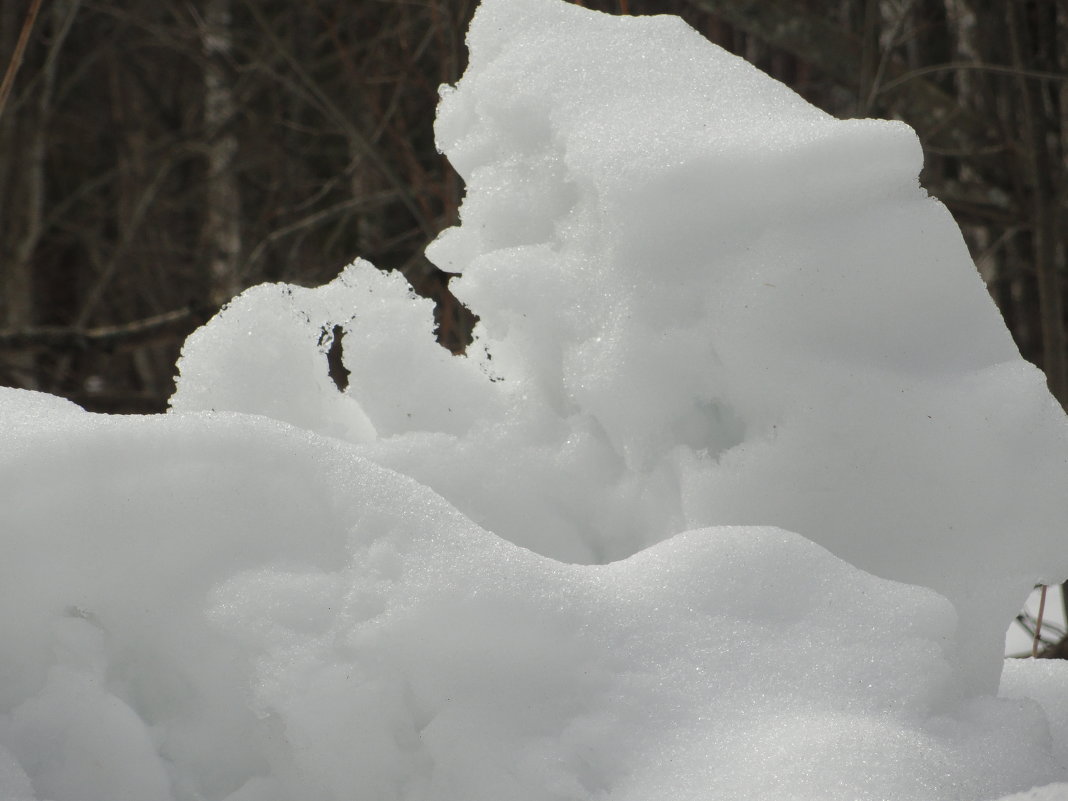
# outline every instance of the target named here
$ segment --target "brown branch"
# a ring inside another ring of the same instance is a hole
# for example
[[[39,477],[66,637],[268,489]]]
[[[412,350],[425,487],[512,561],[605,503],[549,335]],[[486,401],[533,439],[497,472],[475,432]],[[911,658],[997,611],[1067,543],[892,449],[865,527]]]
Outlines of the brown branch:
[[[1041,641],[1041,632],[1048,585],[1042,584],[1041,589],[1039,608],[1035,625],[1035,630],[1032,647],[1032,658],[1037,659],[1039,655],[1039,645]]]
[[[917,68],[904,73],[878,87],[876,94],[887,92],[910,81],[915,80],[925,75],[956,71],[972,71],[1045,81],[1061,82],[1068,81],[1068,75],[1058,73],[1027,69],[1011,66],[964,62],[953,62]]]
[[[992,198],[984,198],[981,193],[967,191],[952,183],[939,188],[936,196],[952,213],[955,219],[981,225],[993,224],[1002,227],[1017,226],[1020,221],[1020,212],[1007,202],[1000,202]]]
[[[29,9],[18,38],[15,48],[0,86],[0,115],[1,117],[13,85],[15,77],[21,65],[28,40],[43,0],[33,0]]]
[[[185,308],[122,324],[83,329],[60,326],[39,326],[17,331],[0,331],[0,351],[16,351],[77,350],[100,349],[111,351],[131,350],[159,342],[183,338],[206,320],[207,315],[202,309]]]
[[[438,233],[417,203],[411,191],[379,150],[373,144],[365,133],[354,124],[335,101],[304,68],[299,60],[281,41],[256,3],[251,0],[244,0],[244,6],[251,14],[263,34],[297,78],[294,88],[299,88],[311,98],[327,117],[337,124],[355,150],[361,151],[384,177],[425,235],[431,238]]]

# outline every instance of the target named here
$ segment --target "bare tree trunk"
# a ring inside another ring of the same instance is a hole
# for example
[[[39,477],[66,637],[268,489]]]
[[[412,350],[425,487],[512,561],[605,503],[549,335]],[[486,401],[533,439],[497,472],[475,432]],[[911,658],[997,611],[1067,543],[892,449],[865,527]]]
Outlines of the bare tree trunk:
[[[877,0],[865,0],[860,16],[859,37],[861,44],[857,99],[855,114],[859,117],[866,117],[869,113],[875,87],[875,78],[879,62],[880,46],[880,8]]]
[[[1043,366],[1051,392],[1062,405],[1068,406],[1068,377],[1063,294],[1061,233],[1060,228],[1059,191],[1060,158],[1050,148],[1058,148],[1060,136],[1048,111],[1042,85],[1021,75],[1017,78],[1021,108],[1022,148],[1031,198],[1033,257],[1038,281],[1040,316],[1043,347]],[[1050,43],[1036,41],[1043,35],[1055,35],[1055,28],[1045,29],[1041,19],[1027,19],[1027,4],[1010,2],[1007,6],[1009,36],[1014,64],[1021,71],[1044,67],[1037,62]],[[1031,9],[1037,16],[1054,7],[1043,0],[1038,0]]]
[[[207,140],[208,169],[203,237],[207,256],[210,299],[214,305],[221,305],[240,291],[242,282],[237,273],[242,247],[239,189],[232,166],[238,143],[230,127],[236,111],[232,87],[227,77],[226,63],[232,52],[231,0],[206,0],[204,24],[201,34],[204,54],[204,118]]]
[[[16,169],[13,160],[5,160],[0,185],[4,190],[0,200],[0,219],[4,220],[9,232],[3,254],[3,284],[0,292],[4,325],[9,328],[27,327],[34,322],[33,286],[30,257],[36,245],[41,221],[41,202],[33,196],[41,192],[42,180],[39,172],[41,161],[31,150],[22,169]],[[28,139],[38,150],[44,146],[44,132],[29,124],[25,116],[9,111],[0,118],[0,152],[14,153],[22,150],[23,140]],[[12,57],[18,32],[23,23],[20,3],[4,0],[0,14],[0,34],[3,38],[0,50],[6,59]],[[28,388],[37,388],[36,359],[34,353],[12,353],[5,359],[4,369],[16,384]]]
[[[44,228],[46,164],[48,135],[59,53],[79,3],[57,2],[50,8],[53,37],[52,46],[42,68],[35,91],[35,102],[19,115],[9,109],[0,122],[0,142],[5,152],[21,152],[20,165],[16,172],[11,164],[6,167],[14,175],[5,175],[4,217],[13,232],[9,252],[3,254],[5,263],[3,272],[4,324],[8,329],[19,330],[31,327],[35,321],[34,259]],[[11,355],[6,366],[21,386],[33,389],[39,388],[35,354],[26,352]],[[18,32],[23,22],[17,11],[21,4],[4,2],[2,26],[5,31]],[[5,41],[4,52],[10,52]]]
[[[26,276],[16,261],[21,250],[21,232],[27,226],[22,216],[21,188],[24,179],[13,158],[0,159],[0,219],[4,220],[8,232],[0,245],[0,273],[2,280],[0,287],[0,319],[5,327],[25,326],[33,320],[31,297],[28,291]],[[0,68],[5,68],[14,55],[19,28],[23,23],[20,12],[20,4],[14,0],[0,0]],[[33,355],[28,353],[6,355],[1,366],[9,380],[27,387],[34,374]],[[19,147],[17,117],[14,113],[0,114],[0,153],[15,153]]]

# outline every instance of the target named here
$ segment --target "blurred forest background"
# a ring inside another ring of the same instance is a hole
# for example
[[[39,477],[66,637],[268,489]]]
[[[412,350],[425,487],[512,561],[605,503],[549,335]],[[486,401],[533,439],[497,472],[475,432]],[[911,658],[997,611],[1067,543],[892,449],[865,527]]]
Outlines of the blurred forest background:
[[[184,337],[237,291],[264,280],[322,284],[358,255],[405,275],[416,291],[438,301],[440,341],[455,352],[464,348],[473,318],[449,294],[446,278],[421,255],[426,243],[456,219],[462,183],[434,147],[432,125],[439,84],[454,82],[465,68],[464,35],[475,0],[0,0],[0,263],[0,383],[67,396],[91,411],[162,412],[173,387],[174,362]],[[1068,400],[1064,309],[1068,120],[1068,1],[1049,0],[585,0],[582,4],[617,14],[679,13],[709,39],[746,58],[837,117],[874,116],[903,119],[916,129],[927,151],[923,184],[948,206],[964,230],[973,256],[1025,357],[1044,367],[1057,398]]]
[[[165,410],[181,341],[237,291],[264,280],[320,285],[358,256],[405,275],[414,289],[437,303],[439,341],[455,352],[464,349],[474,317],[449,294],[448,279],[421,255],[426,244],[455,220],[464,187],[432,142],[438,85],[455,81],[465,69],[464,34],[475,0],[0,0],[0,370],[0,385],[45,390],[102,412],[157,412]],[[902,119],[915,128],[927,154],[922,182],[957,217],[979,269],[1025,357],[1044,368],[1056,398],[1068,402],[1064,298],[1068,188],[1068,0],[584,0],[583,5],[615,13],[680,15],[705,36],[793,87],[812,103],[839,117],[872,116]]]

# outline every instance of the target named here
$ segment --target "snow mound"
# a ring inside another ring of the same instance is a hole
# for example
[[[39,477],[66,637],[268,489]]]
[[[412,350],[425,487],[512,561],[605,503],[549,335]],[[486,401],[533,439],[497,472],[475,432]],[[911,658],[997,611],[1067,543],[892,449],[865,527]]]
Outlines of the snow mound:
[[[1053,736],[1054,755],[1061,764],[1068,765],[1068,661],[1053,659],[1030,660],[1010,659],[1005,661],[999,692],[1000,697],[1020,699],[1026,698],[1039,702],[1046,716]]]
[[[486,0],[470,26],[470,67],[456,87],[444,88],[436,128],[439,145],[467,181],[461,225],[444,233],[427,252],[440,267],[463,274],[452,285],[481,319],[468,359],[451,359],[429,342],[430,308],[413,303],[402,280],[357,264],[324,289],[257,288],[241,298],[189,342],[181,363],[174,409],[227,409],[263,413],[362,444],[364,455],[432,487],[480,525],[523,547],[568,562],[603,563],[626,557],[679,531],[723,524],[768,524],[799,532],[865,571],[938,590],[954,603],[961,621],[957,657],[973,692],[995,692],[1005,631],[1034,584],[1068,577],[1061,533],[1068,511],[1068,428],[1039,371],[1020,358],[945,208],[917,186],[922,154],[912,129],[897,122],[833,119],[759,71],[711,44],[673,17],[616,18],[552,0]],[[343,359],[353,378],[345,397],[327,379],[318,338],[335,323],[351,332]],[[287,348],[303,347],[299,374],[281,370],[273,342],[283,336]],[[243,356],[252,330],[270,331],[253,359]]]
[[[92,800],[352,798],[440,801],[517,799],[856,798],[905,799],[982,798],[1066,776],[1049,754],[1047,731],[1037,705],[1010,700],[963,699],[946,656],[954,631],[949,603],[931,592],[866,575],[800,536],[769,528],[728,527],[687,532],[610,565],[567,565],[515,546],[479,528],[430,490],[361,458],[356,447],[252,415],[197,413],[141,418],[34,414],[54,404],[35,393],[3,391],[0,409],[43,421],[14,437],[20,456],[0,459],[0,529],[6,533],[0,583],[4,650],[0,657],[0,791],[6,797]]]
[[[1058,783],[1039,788],[1034,788],[1029,791],[1004,797],[999,801],[1064,801],[1068,800],[1068,783]]]
[[[471,25],[469,71],[441,96],[437,141],[468,182],[461,223],[428,250],[481,319],[469,357],[454,358],[433,343],[431,309],[395,277],[358,262],[324,288],[265,285],[246,291],[185,343],[170,415],[122,418],[94,415],[40,394],[0,389],[0,798],[63,801],[271,801],[367,798],[371,801],[678,801],[686,799],[984,801],[1046,783],[1034,798],[1053,798],[1068,775],[1068,715],[1060,667],[1010,665],[996,698],[1003,631],[1034,583],[1068,576],[1059,534],[1068,516],[1068,431],[1038,372],[1018,357],[946,211],[916,185],[921,154],[912,131],[897,123],[834,120],[671,18],[617,19],[551,0],[486,0]],[[329,365],[339,354],[350,383],[339,392]]]

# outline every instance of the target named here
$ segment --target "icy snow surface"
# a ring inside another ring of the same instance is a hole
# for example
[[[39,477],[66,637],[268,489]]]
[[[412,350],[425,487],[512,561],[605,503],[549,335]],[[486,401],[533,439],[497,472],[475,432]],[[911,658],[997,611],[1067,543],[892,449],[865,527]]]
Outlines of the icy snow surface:
[[[485,0],[471,26],[469,71],[441,96],[437,141],[468,184],[461,222],[427,251],[481,320],[469,356],[457,359],[433,343],[430,303],[412,298],[402,280],[358,262],[321,289],[266,284],[245,292],[185,343],[171,414],[137,419],[91,415],[48,395],[0,390],[0,643],[0,799],[487,801],[777,799],[915,801],[1063,798],[1068,775],[1068,675],[1057,665],[1010,663],[997,693],[1004,631],[1034,584],[1068,576],[1068,556],[1058,542],[1068,517],[1068,429],[1037,371],[1019,358],[946,211],[916,184],[922,156],[913,131],[898,123],[834,120],[672,18],[613,18],[552,0]],[[351,386],[340,394],[328,376],[325,353],[339,324]]]

